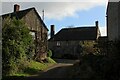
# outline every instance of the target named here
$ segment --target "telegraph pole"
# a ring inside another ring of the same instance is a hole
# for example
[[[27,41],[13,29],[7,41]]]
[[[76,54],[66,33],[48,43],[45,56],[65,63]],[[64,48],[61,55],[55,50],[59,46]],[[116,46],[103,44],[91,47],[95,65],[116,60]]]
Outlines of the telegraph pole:
[[[43,13],[42,18],[43,22],[44,20],[44,8],[42,12]]]

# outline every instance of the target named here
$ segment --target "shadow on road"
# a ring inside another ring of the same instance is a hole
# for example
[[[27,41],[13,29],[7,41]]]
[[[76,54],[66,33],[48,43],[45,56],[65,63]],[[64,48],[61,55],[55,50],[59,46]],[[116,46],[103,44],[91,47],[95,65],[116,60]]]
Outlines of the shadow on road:
[[[75,62],[79,60],[77,60],[65,59],[54,59],[57,63],[61,63],[72,64],[77,63]]]
[[[71,73],[72,64],[56,64],[56,66],[54,66],[51,68],[42,72],[41,70],[38,74],[31,76],[27,77],[21,76],[19,77],[15,76],[11,76],[5,77],[1,80],[45,80],[51,78],[52,78],[56,79],[54,78],[58,79],[59,77],[59,79],[63,78],[61,79],[66,78],[70,78],[70,76],[69,76]]]
[[[43,74],[38,75],[39,78],[69,78],[69,75],[71,74],[69,74],[71,66],[61,66],[63,67],[58,67],[54,68],[42,73]]]
[[[36,73],[32,73],[30,74],[34,74],[28,77],[20,76],[13,76],[3,77],[3,79],[1,80],[45,80],[50,78],[52,79],[55,78],[53,79],[58,79],[58,78],[63,80],[66,79],[64,80],[72,78],[71,77],[72,72],[73,74],[72,70],[73,71],[72,67],[73,69],[73,63],[74,65],[77,61],[78,60],[74,60],[62,59],[56,59],[54,60],[58,63],[54,65],[43,71],[38,71],[37,75]]]

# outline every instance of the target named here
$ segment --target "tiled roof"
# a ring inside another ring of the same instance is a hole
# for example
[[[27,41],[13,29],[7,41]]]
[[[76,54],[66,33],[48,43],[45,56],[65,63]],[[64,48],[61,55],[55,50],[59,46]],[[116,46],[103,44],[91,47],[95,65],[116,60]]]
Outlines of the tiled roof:
[[[5,18],[9,16],[12,18],[15,17],[18,19],[22,19],[29,11],[34,10],[40,21],[47,30],[48,30],[48,29],[39,15],[34,7],[33,8],[25,9],[26,10],[21,10],[17,12],[14,12],[2,15],[2,18]]]
[[[96,40],[97,38],[97,27],[96,26],[93,26],[89,27],[83,27],[69,28],[65,28],[61,29],[58,33],[54,35],[54,37],[49,39],[49,41],[70,41],[83,40]]]

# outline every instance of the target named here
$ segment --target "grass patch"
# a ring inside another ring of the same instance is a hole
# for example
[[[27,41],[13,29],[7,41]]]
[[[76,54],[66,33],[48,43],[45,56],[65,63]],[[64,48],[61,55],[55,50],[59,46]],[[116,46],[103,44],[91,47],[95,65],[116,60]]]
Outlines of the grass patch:
[[[30,74],[26,73],[24,73],[20,72],[22,73],[17,73],[12,76],[30,76]]]
[[[30,61],[28,67],[27,67],[22,71],[24,72],[20,72],[13,75],[14,76],[28,76],[38,73],[38,72],[43,70],[47,68],[51,65],[55,64],[56,62],[52,59],[49,57],[47,59],[47,63],[42,63],[32,60]]]
[[[47,58],[48,63],[54,63],[55,64],[56,63],[52,58],[48,57]]]
[[[35,61],[31,60],[33,61],[30,61],[29,69],[30,68],[32,68],[38,70],[42,70],[48,67],[48,64],[46,63],[42,63]]]

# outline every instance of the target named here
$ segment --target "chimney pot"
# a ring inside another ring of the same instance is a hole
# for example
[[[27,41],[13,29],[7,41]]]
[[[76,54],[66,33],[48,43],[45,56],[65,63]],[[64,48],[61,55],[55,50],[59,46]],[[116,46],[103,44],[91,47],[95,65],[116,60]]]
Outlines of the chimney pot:
[[[95,22],[96,27],[98,27],[98,21]]]
[[[19,11],[20,7],[20,5],[16,4],[14,6],[14,12],[15,12]]]

